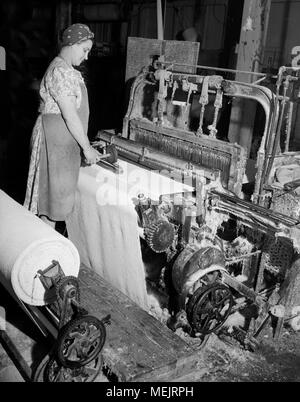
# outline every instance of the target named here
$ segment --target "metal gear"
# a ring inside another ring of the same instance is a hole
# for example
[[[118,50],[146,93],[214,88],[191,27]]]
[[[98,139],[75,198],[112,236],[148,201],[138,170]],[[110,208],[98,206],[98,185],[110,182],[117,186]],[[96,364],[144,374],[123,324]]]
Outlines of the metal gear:
[[[47,355],[41,362],[37,368],[34,375],[33,380],[35,382],[93,382],[101,370],[103,363],[103,359],[102,355],[99,355],[93,360],[85,366],[78,369],[72,369],[61,366],[52,355]]]
[[[58,300],[63,300],[66,295],[71,298],[76,297],[76,300],[79,304],[80,300],[80,292],[78,280],[76,277],[72,276],[65,276],[60,279],[56,285],[56,295]],[[72,291],[76,289],[76,294]]]
[[[145,238],[147,242],[151,249],[157,253],[161,253],[166,251],[172,244],[175,236],[175,231],[173,225],[168,222],[163,220],[159,220],[156,224],[155,222],[145,229]]]
[[[56,283],[55,288],[56,295],[57,301],[59,307],[60,313],[59,330],[69,321],[74,317],[74,313],[84,312],[82,308],[80,308],[80,294],[79,283],[77,278],[72,276],[64,276]]]
[[[56,351],[56,355],[58,363],[65,367],[72,368],[79,368],[89,363],[99,355],[104,345],[106,337],[106,330],[103,322],[92,316],[87,315],[85,316],[78,317],[68,322],[59,332],[57,338]]]

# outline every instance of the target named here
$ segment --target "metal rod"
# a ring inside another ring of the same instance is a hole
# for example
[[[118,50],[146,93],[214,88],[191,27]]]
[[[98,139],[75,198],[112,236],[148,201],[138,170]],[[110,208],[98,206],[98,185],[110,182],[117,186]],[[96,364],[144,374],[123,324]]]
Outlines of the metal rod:
[[[235,73],[239,73],[252,75],[264,77],[264,78],[267,77],[268,73],[253,72],[241,70],[228,69],[222,68],[205,66],[201,65],[194,65],[182,63],[178,63],[165,61],[166,62],[161,62],[161,64],[168,64],[177,65],[185,67],[193,67],[206,69],[220,71],[230,72]],[[272,75],[272,79],[273,78],[277,77],[277,75]]]
[[[264,302],[263,298],[257,293],[242,283],[237,281],[236,279],[232,277],[228,274],[222,272],[222,282],[226,284],[236,290],[241,294],[254,302],[254,303],[258,305],[262,305]]]
[[[273,146],[270,158],[268,159],[268,163],[266,167],[266,171],[265,176],[268,179],[270,173],[272,168],[275,156],[277,152],[277,148],[279,147],[280,149],[280,139],[282,123],[286,104],[286,95],[289,83],[288,79],[286,78],[284,82],[283,97],[283,99],[281,103],[281,108],[279,117],[279,121],[278,121],[275,133],[275,137],[272,146]],[[281,81],[279,77],[276,85],[277,87],[277,94],[279,94],[279,88],[281,84]]]
[[[293,102],[290,102],[289,105],[289,109],[287,117],[286,130],[285,148],[285,152],[288,152],[289,150],[290,137],[291,131],[292,120],[293,108]]]
[[[259,250],[254,252],[246,254],[245,254],[239,257],[234,257],[226,259],[225,258],[225,263],[229,265],[233,263],[235,263],[239,261],[243,261],[244,259],[249,258],[253,256],[261,254],[261,250]]]
[[[0,342],[8,355],[22,376],[26,383],[27,382],[31,382],[31,378],[32,374],[31,370],[29,366],[23,357],[17,349],[7,334],[5,330],[0,330]]]
[[[271,316],[269,312],[268,312],[264,319],[263,319],[261,323],[255,332],[253,336],[254,338],[258,337],[258,336],[261,332],[262,330],[271,319]]]
[[[257,85],[261,82],[267,78],[268,77],[263,77],[259,79],[258,80],[253,82],[252,84]]]
[[[214,195],[219,197],[218,203],[223,207],[223,205],[231,208],[233,214],[235,210],[239,209],[239,211],[244,213],[250,212],[255,213],[267,219],[273,220],[276,224],[281,223],[288,226],[293,226],[297,224],[297,220],[289,217],[280,213],[269,210],[261,206],[253,204],[247,201],[239,199],[235,196],[218,192],[219,191],[211,189],[210,192],[211,195]]]

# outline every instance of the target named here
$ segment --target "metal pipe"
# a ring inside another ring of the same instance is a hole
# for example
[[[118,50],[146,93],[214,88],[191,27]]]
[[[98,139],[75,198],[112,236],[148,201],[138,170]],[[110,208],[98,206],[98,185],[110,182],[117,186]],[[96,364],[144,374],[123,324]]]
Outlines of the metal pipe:
[[[283,99],[281,105],[281,109],[279,117],[279,120],[276,129],[274,141],[272,145],[272,151],[267,163],[265,177],[268,179],[273,163],[277,149],[278,145],[280,148],[280,137],[283,118],[285,108],[286,104],[286,97],[287,91],[289,84],[289,80],[288,76],[287,76],[284,82]],[[277,93],[279,96],[280,81],[281,83],[280,77],[278,78],[277,89]]]
[[[264,223],[269,225],[272,221],[276,225],[280,224],[285,225],[290,227],[296,225],[298,221],[296,219],[289,217],[285,215],[265,208],[259,205],[254,204],[248,201],[243,200],[231,195],[219,192],[219,191],[213,189],[208,192],[213,196],[217,196],[217,205],[224,206],[224,207],[228,206],[232,212],[232,213],[239,212],[243,213],[245,215],[249,212],[254,218],[256,213],[258,217],[262,217],[265,222]]]
[[[228,69],[215,67],[211,67],[200,65],[192,65],[183,63],[179,63],[164,61],[165,62],[161,62],[161,64],[166,64],[177,65],[185,67],[193,67],[205,69],[218,71],[222,71],[236,73],[246,74],[258,76],[265,77],[268,75],[267,73],[253,72],[241,70]],[[270,76],[273,78],[274,78],[278,77],[275,75]]]
[[[293,106],[294,106],[293,102],[290,102],[289,105],[289,109],[287,119],[288,120],[286,126],[286,133],[285,146],[285,150],[283,151],[287,152],[289,151],[289,147],[291,130],[292,120],[293,110]]]

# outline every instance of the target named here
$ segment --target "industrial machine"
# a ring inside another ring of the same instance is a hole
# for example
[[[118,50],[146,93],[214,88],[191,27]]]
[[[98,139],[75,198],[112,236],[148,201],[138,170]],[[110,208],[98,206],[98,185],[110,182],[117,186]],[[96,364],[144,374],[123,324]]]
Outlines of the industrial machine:
[[[296,190],[299,185],[300,153],[289,151],[293,104],[298,101],[299,68],[281,67],[276,77],[262,75],[258,83],[253,84],[226,79],[214,71],[203,74],[180,73],[172,64],[156,61],[142,71],[133,82],[127,112],[124,118],[122,132],[118,134],[105,131],[99,131],[95,147],[115,147],[113,163],[117,164],[117,157],[192,186],[194,192],[165,195],[157,202],[142,194],[137,197],[135,204],[140,226],[143,230],[141,245],[144,257],[150,254],[153,260],[160,255],[160,268],[155,276],[148,272],[148,282],[167,295],[170,317],[167,324],[174,332],[179,326],[192,336],[202,337],[210,333],[220,331],[231,314],[251,307],[254,312],[245,324],[230,329],[247,346],[254,347],[256,339],[266,323],[271,323],[275,328],[275,336],[279,337],[285,322],[297,319],[300,305],[299,286],[300,279],[298,258],[299,246],[299,197]],[[248,102],[256,103],[255,129],[248,148],[231,141],[224,119],[230,110],[233,99],[243,101],[242,107],[247,108]]]
[[[43,308],[43,315],[58,328],[58,333],[50,351],[40,364],[35,372],[33,380],[37,382],[89,382],[93,381],[102,369],[102,359],[101,352],[105,342],[106,336],[105,324],[109,323],[110,315],[100,320],[94,316],[89,314],[80,304],[80,293],[79,282],[77,278],[72,276],[66,276],[63,272],[58,261],[54,261],[47,269],[38,271],[39,278],[46,290],[46,297],[52,298],[52,302]]]
[[[245,348],[255,349],[259,335],[266,324],[272,324],[275,338],[279,338],[286,322],[299,331],[300,291],[299,251],[300,247],[299,216],[300,154],[289,150],[294,103],[298,102],[300,68],[281,67],[276,77],[263,75],[259,83],[249,83],[230,80],[214,72],[194,73],[174,71],[171,63],[157,60],[136,77],[132,84],[127,112],[123,120],[123,132],[100,131],[93,145],[103,153],[99,164],[117,176],[122,174],[121,161],[126,161],[142,170],[153,172],[181,184],[182,191],[163,191],[158,199],[141,192],[131,199],[134,205],[133,214],[139,226],[141,252],[147,269],[146,278],[149,291],[155,289],[161,296],[161,307],[168,310],[167,326],[173,331],[181,328],[186,335],[204,341],[210,333],[227,334],[236,338]],[[81,304],[78,278],[60,268],[63,262],[58,258],[39,269],[31,260],[23,257],[24,280],[31,275],[33,283],[43,287],[43,303],[21,303],[23,308],[42,331],[46,328],[54,338],[51,350],[35,371],[34,381],[61,382],[89,382],[95,379],[102,367],[101,353],[106,337],[105,324],[109,324],[110,316],[100,319],[89,313]],[[256,104],[253,138],[241,145],[231,138],[230,131],[226,125],[233,100],[242,100],[243,114],[251,102]],[[20,217],[38,227],[34,244],[39,244],[41,222],[36,217],[27,217],[21,206],[12,206],[12,216],[20,209]],[[245,320],[239,324],[225,325],[235,313],[245,313]],[[34,288],[30,283],[25,299],[31,302]],[[88,199],[94,206],[97,193],[96,185]],[[9,272],[8,279],[12,277],[18,286],[19,277]],[[11,271],[17,271],[19,258]],[[3,203],[12,204],[3,195]],[[97,183],[97,176],[88,182]],[[119,322],[114,322],[116,334]],[[6,260],[11,261],[10,252]]]

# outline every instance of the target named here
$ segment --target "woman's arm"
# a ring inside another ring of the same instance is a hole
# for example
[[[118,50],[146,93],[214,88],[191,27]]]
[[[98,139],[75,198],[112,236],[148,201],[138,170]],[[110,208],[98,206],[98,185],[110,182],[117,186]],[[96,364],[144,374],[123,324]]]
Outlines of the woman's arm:
[[[96,163],[99,159],[100,153],[90,145],[89,139],[84,131],[82,124],[77,112],[76,107],[76,100],[75,96],[61,96],[58,101],[58,104],[61,111],[62,116],[70,132],[76,140],[82,149],[87,162],[91,164]]]

